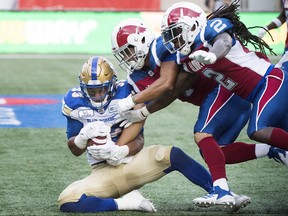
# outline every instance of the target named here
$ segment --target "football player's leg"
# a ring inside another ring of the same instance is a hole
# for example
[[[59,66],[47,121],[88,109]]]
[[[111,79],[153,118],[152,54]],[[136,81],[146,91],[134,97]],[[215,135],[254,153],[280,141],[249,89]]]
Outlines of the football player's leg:
[[[88,176],[71,184],[65,188],[63,192],[59,195],[58,202],[60,210],[67,212],[93,212],[108,211],[117,210],[117,206],[114,200],[109,198],[119,196],[117,188],[111,180],[112,176],[111,177],[110,166],[106,164],[102,164],[93,168],[91,174]]]
[[[191,158],[180,149],[176,147],[168,146],[163,146],[158,145],[154,146],[150,146],[140,151],[127,166],[124,166],[124,172],[128,181],[124,183],[130,185],[131,188],[138,188],[143,185],[157,180],[172,171],[176,170],[180,172],[192,182],[207,191],[210,191],[212,185],[211,176],[207,170],[200,164]]]
[[[224,119],[220,121],[221,124],[225,124],[226,128],[225,126],[220,133],[217,138],[217,142],[221,145],[232,143],[236,140],[239,135],[244,127],[247,123],[250,117],[251,111],[251,104],[248,102],[242,99],[236,95],[234,95],[232,99],[227,102],[229,103],[225,106],[229,106],[230,108],[229,112]]]
[[[234,142],[236,143],[229,144],[221,148],[225,156],[226,160],[226,164],[234,164],[252,160],[263,157],[267,157],[285,165],[288,166],[288,152],[282,149],[277,148],[266,144],[261,143],[257,144],[249,144],[241,142]]]
[[[197,144],[211,173],[214,188],[212,193],[207,196],[205,196],[192,200],[195,204],[200,206],[219,205],[232,205],[236,202],[229,190],[229,187],[227,182],[225,166],[225,157],[216,139],[225,131],[231,126],[226,124],[229,121],[235,121],[235,115],[228,116],[227,113],[231,113],[230,112],[231,107],[228,102],[233,96],[234,94],[223,88],[218,87],[213,90],[206,98],[200,107],[198,119],[195,125],[194,131],[195,135],[194,137]],[[221,194],[221,196],[217,195]]]
[[[252,139],[261,142],[266,143],[272,146],[277,147],[281,149],[288,150],[288,133],[283,129],[277,127],[282,121],[286,117],[288,110],[288,100],[285,99],[288,91],[288,81],[285,73],[279,70],[275,69],[271,75],[267,76],[266,86],[262,91],[257,94],[253,103],[253,107],[251,116],[250,121],[248,127],[248,136]]]
[[[117,204],[113,198],[101,198],[93,196],[88,196],[85,194],[83,194],[77,202],[68,202],[64,203],[60,206],[60,210],[63,212],[83,212],[88,213],[99,212],[110,211],[114,211],[118,210]]]
[[[212,179],[210,173],[199,163],[190,157],[180,149],[176,147],[173,147],[171,151],[170,159],[171,165],[168,169],[164,170],[165,173],[169,173],[172,171],[178,171],[184,175],[188,180],[195,184],[199,186],[208,192],[212,191]]]
[[[125,184],[126,180],[126,176],[125,176],[122,168],[128,164],[122,164],[116,167],[105,164],[93,168],[91,174],[85,178],[69,185],[59,196],[58,201],[61,211],[66,212],[101,212],[105,211],[128,210],[132,210],[152,212],[156,212],[153,203],[143,197],[140,192]]]

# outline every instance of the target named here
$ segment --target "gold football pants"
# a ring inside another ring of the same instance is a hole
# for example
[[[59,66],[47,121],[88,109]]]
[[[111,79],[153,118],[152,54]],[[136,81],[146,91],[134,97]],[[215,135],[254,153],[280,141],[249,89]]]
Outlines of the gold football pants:
[[[156,181],[165,175],[164,170],[170,167],[170,154],[172,146],[153,145],[145,148],[135,155],[129,163],[116,166],[112,166],[108,164],[100,164],[93,167],[91,174],[88,176],[69,185],[60,195],[58,199],[59,206],[68,202],[77,202],[83,194],[90,196],[94,196],[102,198],[117,198],[135,189],[137,189],[150,182]]]

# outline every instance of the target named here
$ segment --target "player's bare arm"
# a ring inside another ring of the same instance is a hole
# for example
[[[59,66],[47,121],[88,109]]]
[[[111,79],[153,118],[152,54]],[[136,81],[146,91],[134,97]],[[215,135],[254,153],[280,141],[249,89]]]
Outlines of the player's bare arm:
[[[118,140],[116,144],[120,146],[126,145],[129,147],[129,151],[128,156],[134,155],[140,151],[143,148],[144,144],[144,139],[143,135],[141,131],[144,125],[145,121],[145,120],[142,121],[134,123],[129,127],[123,129],[122,133]],[[141,107],[143,107],[143,104],[139,104],[134,107],[134,109],[138,109]]]
[[[73,155],[78,156],[82,155],[86,150],[86,146],[84,149],[79,148],[77,145],[76,146],[74,141],[76,136],[71,137],[68,141],[68,143],[67,143],[69,148]]]
[[[177,78],[174,89],[168,93],[154,100],[149,102],[146,106],[146,107],[150,113],[152,113],[160,110],[166,107],[171,104],[174,100],[178,98],[179,94],[180,95],[197,81],[198,75],[185,72],[180,72]]]
[[[147,102],[157,98],[163,95],[168,92],[172,91],[174,88],[175,83],[177,75],[178,75],[178,69],[177,65],[174,61],[170,61],[168,62],[163,62],[161,63],[160,76],[155,82],[146,89],[134,95],[133,99],[136,104]]]

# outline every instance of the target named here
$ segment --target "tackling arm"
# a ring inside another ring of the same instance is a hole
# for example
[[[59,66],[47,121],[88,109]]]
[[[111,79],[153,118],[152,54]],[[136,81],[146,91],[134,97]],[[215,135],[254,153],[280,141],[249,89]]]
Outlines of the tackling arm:
[[[144,144],[144,138],[142,133],[141,132],[145,122],[145,120],[132,124],[130,127],[124,128],[116,144],[120,146],[125,145],[127,145],[129,148],[129,152],[128,157],[137,153],[143,148]],[[137,109],[143,106],[143,104],[135,106],[135,109]]]
[[[166,107],[174,101],[174,100],[178,98],[178,96],[182,94],[188,88],[194,84],[197,80],[198,76],[195,74],[193,74],[185,72],[180,72],[178,76],[176,81],[174,90],[166,94],[159,98],[149,102],[146,106],[146,107],[150,113],[152,113],[160,110]]]
[[[127,111],[122,114],[122,117],[127,120],[128,124],[125,125],[125,127],[129,127],[133,122],[138,122],[142,121],[147,118],[147,116],[154,112],[155,112],[162,109],[166,107],[174,101],[178,96],[184,92],[187,88],[192,86],[194,82],[196,82],[198,77],[196,74],[192,74],[185,72],[180,72],[177,78],[174,90],[166,93],[166,94],[159,98],[151,101],[145,106],[140,109]]]
[[[178,74],[178,68],[177,64],[173,61],[170,61],[166,62],[162,62],[161,65],[160,73],[160,77],[154,82],[149,87],[133,96],[133,99],[136,104],[142,103],[153,100],[157,98],[174,89],[174,86],[176,78]]]

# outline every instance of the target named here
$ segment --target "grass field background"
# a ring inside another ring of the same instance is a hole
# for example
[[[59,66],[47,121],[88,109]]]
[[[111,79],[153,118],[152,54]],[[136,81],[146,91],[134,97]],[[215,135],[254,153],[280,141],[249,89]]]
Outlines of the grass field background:
[[[65,214],[58,211],[57,200],[59,194],[68,184],[89,174],[90,168],[84,155],[77,158],[71,154],[66,145],[66,139],[65,128],[46,128],[42,129],[28,128],[0,128],[0,215],[85,215],[83,214]],[[71,88],[78,84],[78,73],[83,63],[89,56],[49,56],[33,55],[24,57],[3,55],[0,59],[0,95],[13,94],[59,94],[63,95]],[[287,189],[288,175],[287,167],[267,158],[263,158],[236,165],[227,165],[227,172],[231,189],[236,193],[248,195],[253,200],[250,205],[235,214],[240,215],[288,215]],[[180,147],[191,156],[206,166],[193,140],[193,127],[198,111],[197,107],[176,101],[169,107],[150,116],[146,122],[145,131],[145,141],[147,146],[153,144],[174,145]],[[192,184],[179,173],[174,172],[155,182],[144,186],[141,190],[145,196],[151,198],[158,210],[154,215],[230,215],[228,211],[217,208],[202,209],[192,205],[192,200],[197,197],[206,194],[202,189]],[[133,212],[109,212],[96,214],[84,214],[87,215],[148,215],[147,213]],[[247,137],[245,128],[237,140],[251,143]],[[126,74],[118,68],[112,56],[105,56],[114,62],[119,71],[119,77],[124,78]]]

